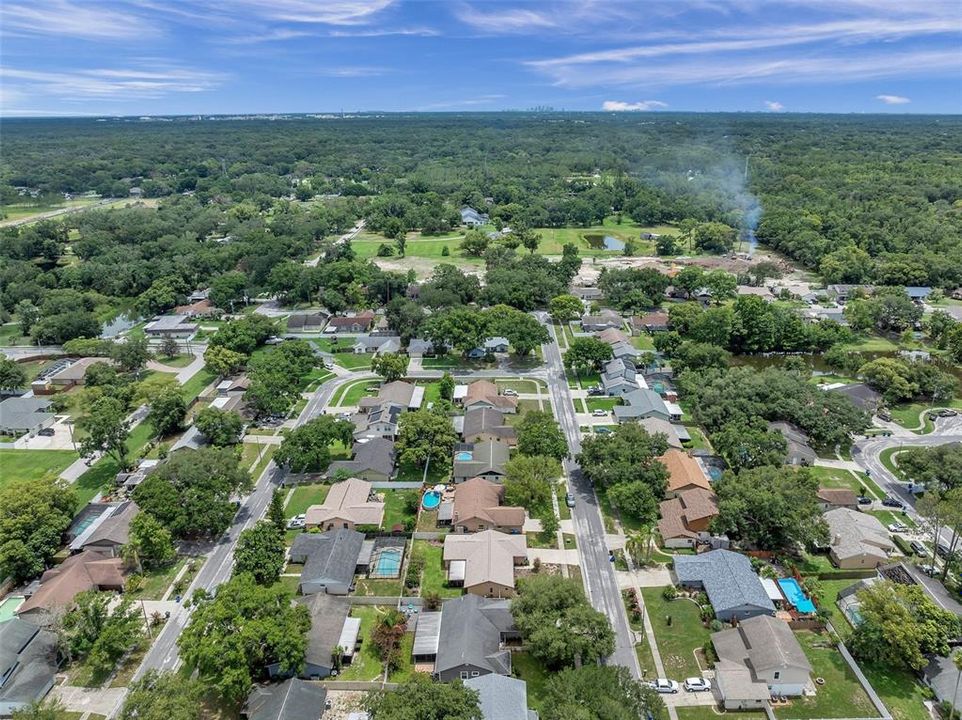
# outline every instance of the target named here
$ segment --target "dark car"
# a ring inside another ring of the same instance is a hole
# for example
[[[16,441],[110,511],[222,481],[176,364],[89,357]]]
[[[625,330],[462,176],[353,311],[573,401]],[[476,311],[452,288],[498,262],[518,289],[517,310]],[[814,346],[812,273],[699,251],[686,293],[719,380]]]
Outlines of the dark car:
[[[910,544],[911,549],[920,557],[925,557],[927,554],[927,548],[921,542],[917,541],[912,541]]]
[[[882,506],[893,508],[904,509],[904,504],[900,501],[890,496],[888,496],[881,501]]]
[[[949,548],[942,543],[938,542],[935,547],[936,554],[943,559],[949,557]]]
[[[939,417],[954,417],[958,415],[957,411],[950,409],[943,409],[938,412]]]
[[[55,435],[55,430],[50,427],[41,429],[38,433],[39,436],[44,436],[49,437]]]
[[[860,505],[868,505],[872,504],[873,500],[871,498],[864,496],[857,496],[857,503]]]

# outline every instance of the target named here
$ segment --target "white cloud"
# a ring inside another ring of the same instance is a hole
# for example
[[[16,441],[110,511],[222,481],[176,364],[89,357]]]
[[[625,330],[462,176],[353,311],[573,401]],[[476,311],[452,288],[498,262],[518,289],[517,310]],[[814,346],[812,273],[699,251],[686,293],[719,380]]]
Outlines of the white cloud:
[[[456,17],[461,21],[480,31],[498,33],[521,33],[539,29],[553,28],[557,25],[556,21],[544,13],[522,8],[502,9],[487,12],[483,12],[469,5],[462,5],[455,12]]]
[[[395,0],[233,0],[231,7],[241,6],[263,17],[279,21],[313,24],[344,25],[363,24],[372,20],[372,16],[391,6]]]
[[[766,100],[763,102],[767,109],[773,112],[780,112],[784,110],[784,105],[780,102],[776,101]]]
[[[912,101],[907,97],[896,95],[881,94],[876,96],[876,99],[888,105],[896,105],[907,104]]]
[[[158,34],[157,23],[151,23],[136,15],[91,3],[76,4],[67,0],[46,0],[42,2],[5,2],[0,5],[0,18],[5,34],[18,35],[50,35],[58,37],[73,37],[91,40],[126,40]]]
[[[649,111],[661,108],[668,107],[667,103],[655,100],[648,100],[631,103],[620,101],[607,100],[602,104],[602,111],[615,112],[640,111]]]
[[[394,36],[409,36],[434,37],[441,34],[438,30],[427,27],[403,27],[401,28],[365,29],[351,30],[334,30],[327,34],[332,37],[371,37]]]
[[[354,78],[367,77],[375,77],[384,75],[390,72],[389,68],[370,66],[341,66],[337,67],[326,67],[318,69],[315,74],[330,77]]]

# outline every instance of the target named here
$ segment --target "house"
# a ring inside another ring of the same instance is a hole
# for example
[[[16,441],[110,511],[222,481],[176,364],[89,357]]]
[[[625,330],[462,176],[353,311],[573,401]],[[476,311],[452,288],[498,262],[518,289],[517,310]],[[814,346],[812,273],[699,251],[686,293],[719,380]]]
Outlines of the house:
[[[488,599],[472,594],[444,601],[440,612],[427,612],[419,615],[415,634],[413,655],[416,662],[434,662],[434,677],[440,681],[467,680],[489,674],[511,675],[511,653],[505,646],[505,642],[519,638],[510,609],[510,601],[502,599]]]
[[[525,509],[521,507],[502,505],[505,491],[503,486],[479,477],[475,477],[465,481],[456,487],[454,495],[452,521],[452,526],[456,531],[472,533],[492,529],[510,533],[521,533],[525,519]]]
[[[685,452],[677,449],[670,449],[658,458],[668,469],[669,477],[665,495],[669,498],[675,497],[678,493],[695,488],[711,491],[711,485],[709,479],[696,459]]]
[[[517,434],[515,428],[506,423],[505,414],[498,410],[486,407],[476,407],[467,411],[463,417],[462,435],[466,443],[475,444],[487,441],[504,443],[510,447],[517,446]]]
[[[249,695],[241,712],[241,720],[318,720],[324,715],[327,698],[327,690],[320,684],[312,683],[296,678],[291,678],[278,684],[262,685],[255,685]]]
[[[144,331],[149,338],[164,338],[169,337],[174,338],[185,339],[193,337],[197,331],[199,326],[195,323],[187,322],[190,318],[186,315],[164,315],[149,323],[144,327]]]
[[[768,422],[768,430],[780,433],[786,441],[786,448],[785,463],[789,465],[804,466],[813,466],[817,457],[816,452],[811,448],[807,434],[795,425],[787,422]]]
[[[618,342],[611,345],[612,355],[615,359],[634,359],[641,355],[641,352],[628,342]]]
[[[787,623],[777,618],[761,615],[742,620],[736,628],[713,633],[711,640],[719,659],[715,667],[717,688],[726,709],[749,709],[765,707],[771,696],[799,697],[811,685],[810,678],[812,667],[804,652]]]
[[[325,329],[325,333],[354,333],[354,334],[366,332],[374,320],[375,315],[371,310],[366,310],[351,316],[335,316],[330,318]]]
[[[373,335],[363,336],[357,337],[352,347],[353,354],[370,354],[397,353],[400,349],[400,338],[396,336],[377,336]]]
[[[385,384],[380,387],[376,396],[362,398],[359,403],[359,409],[364,412],[390,404],[396,405],[404,410],[418,410],[422,405],[425,391],[424,387],[403,381],[394,381]]]
[[[112,366],[113,361],[107,358],[97,357],[85,357],[77,360],[54,372],[34,381],[31,386],[35,394],[47,394],[67,390],[73,387],[84,385],[87,372],[94,364],[101,363]]]
[[[51,426],[55,420],[55,414],[46,411],[51,407],[51,401],[35,397],[9,397],[0,402],[0,434],[15,436],[25,434],[32,437],[41,430]]]
[[[344,659],[352,658],[357,645],[360,623],[359,619],[349,617],[351,607],[347,598],[321,593],[295,598],[294,602],[306,607],[310,614],[311,626],[307,634],[307,645],[304,661],[304,666],[298,677],[307,680],[319,680],[330,676],[334,669],[333,649],[340,646],[345,651]],[[273,678],[286,677],[277,663],[267,666],[268,673]]]
[[[662,419],[654,417],[639,419],[639,424],[651,435],[655,435],[659,434],[664,435],[670,448],[681,450],[683,446],[681,437],[679,436],[677,428],[680,427]]]
[[[591,286],[572,285],[570,289],[570,294],[578,298],[584,302],[593,302],[602,300],[604,298],[604,294],[599,288]]]
[[[620,314],[612,310],[606,309],[595,315],[583,315],[580,321],[583,331],[592,333],[601,331],[611,328],[621,328],[623,325],[623,320]]]
[[[762,298],[766,302],[773,302],[775,297],[771,290],[767,287],[760,287],[744,285],[738,285],[736,288],[736,296],[754,296]]]
[[[659,310],[647,313],[641,316],[635,316],[630,319],[630,324],[633,335],[639,335],[643,332],[653,333],[667,331],[669,328],[669,316],[667,312]]]
[[[53,686],[58,667],[58,655],[59,641],[56,633],[38,627],[20,618],[12,618],[0,623],[0,718],[9,718],[16,712],[42,700]]]
[[[723,622],[735,620],[742,621],[760,615],[773,615],[775,609],[757,574],[753,570],[748,557],[723,549],[718,549],[698,555],[679,555],[675,557],[674,571],[680,586],[705,590],[714,610],[717,619]]]
[[[433,343],[428,339],[412,338],[409,342],[407,348],[407,354],[412,358],[421,358],[435,354]]]
[[[351,418],[355,426],[353,437],[355,441],[360,441],[375,438],[381,438],[394,441],[396,439],[398,428],[398,420],[402,411],[400,406],[393,404],[386,404],[382,406],[365,413],[358,413]]]
[[[501,395],[496,384],[486,380],[479,380],[468,385],[462,403],[466,411],[476,408],[488,407],[499,410],[504,413],[516,413],[518,404],[517,398]]]
[[[500,336],[494,336],[486,339],[483,344],[484,353],[504,353],[508,352],[510,344],[507,338]]]
[[[453,479],[455,483],[463,482],[469,478],[480,477],[500,483],[505,474],[505,467],[509,458],[509,449],[507,444],[494,441],[483,441],[478,443],[459,445],[455,446],[453,470]]]
[[[214,307],[209,299],[205,298],[188,303],[190,304],[176,306],[172,312],[177,315],[184,315],[190,318],[200,317],[206,318],[224,314],[222,309]]]
[[[621,330],[620,327],[611,327],[601,331],[596,334],[596,338],[601,341],[613,346],[619,343],[629,343],[629,337]]]
[[[836,508],[846,508],[850,510],[857,510],[857,497],[854,491],[846,488],[829,488],[819,487],[817,493],[817,497],[820,509],[823,513]]]
[[[635,366],[631,359],[617,358],[606,362],[601,375],[601,386],[608,396],[620,397],[641,389],[648,389],[644,378],[637,374]]]
[[[888,554],[896,549],[886,529],[878,519],[871,515],[842,507],[828,511],[823,516],[829,528],[829,553],[833,562],[841,569],[874,568],[888,561]]]
[[[847,327],[849,324],[843,308],[839,307],[827,307],[819,305],[813,305],[802,312],[803,319],[810,323],[825,321],[831,321]]]
[[[359,479],[370,482],[383,482],[391,480],[394,474],[395,456],[394,443],[388,439],[374,437],[363,441],[355,442],[352,448],[353,458],[349,460],[334,461],[328,466],[327,477],[333,477],[340,473],[346,473],[354,479]]]
[[[845,284],[831,284],[826,287],[826,295],[837,302],[844,303],[859,292],[863,292],[870,295],[874,287],[867,285]]]
[[[446,535],[443,550],[443,559],[449,584],[463,586],[468,593],[488,597],[513,597],[515,587],[514,568],[527,563],[527,544],[525,535],[511,535],[491,530],[485,530],[474,534],[456,535]]]
[[[494,673],[469,678],[463,682],[465,686],[477,692],[483,720],[538,720],[538,713],[528,709],[526,681]]]
[[[344,528],[352,530],[357,526],[379,526],[383,520],[384,510],[384,503],[371,499],[372,493],[371,482],[355,477],[332,485],[323,504],[308,507],[305,514],[305,525],[308,529],[316,527],[326,530],[337,528]],[[371,440],[363,446],[381,442],[393,448],[393,444],[388,441]]]
[[[859,409],[871,413],[875,413],[882,404],[883,397],[879,393],[864,383],[854,383],[826,388],[830,392],[834,392],[849,398]]]
[[[138,461],[137,467],[129,472],[120,472],[115,477],[115,484],[124,488],[127,492],[131,492],[160,464],[160,460],[156,459],[142,459]]]
[[[659,394],[647,388],[640,388],[622,395],[624,404],[613,408],[613,414],[619,423],[651,417],[655,417],[667,421],[672,420],[673,416],[664,401]]]
[[[924,302],[932,292],[932,288],[927,286],[906,286],[905,291],[911,300],[918,303]]]
[[[955,665],[952,657],[946,657],[931,655],[927,667],[923,671],[923,676],[939,703],[948,703],[958,710],[962,707],[962,684],[958,683],[959,671]]]
[[[39,581],[39,585],[17,610],[19,616],[43,623],[49,615],[59,610],[70,609],[77,594],[88,590],[113,591],[122,591],[125,579],[123,561],[92,550],[86,550],[69,557],[59,564],[45,571]]]
[[[132,501],[126,501],[112,506],[93,521],[70,545],[70,550],[90,550],[95,551],[107,557],[120,557],[122,547],[129,542],[131,521],[140,513],[139,507]]]
[[[711,522],[718,514],[717,499],[712,491],[694,487],[680,492],[674,497],[660,503],[660,512],[661,518],[658,523],[658,529],[665,546],[671,548],[694,547],[698,541],[706,541],[709,537],[709,527]]]
[[[461,224],[469,227],[476,228],[488,223],[489,219],[488,215],[477,211],[469,206],[461,207],[460,213],[461,215]]]
[[[350,529],[341,528],[323,533],[301,533],[295,537],[289,552],[290,562],[303,564],[299,586],[302,595],[325,593],[333,595],[347,595],[358,571],[358,564],[365,536],[361,533]]]
[[[311,313],[296,313],[289,316],[287,320],[286,331],[289,333],[304,333],[319,334],[327,321],[329,317],[326,313],[320,312],[315,312]]]

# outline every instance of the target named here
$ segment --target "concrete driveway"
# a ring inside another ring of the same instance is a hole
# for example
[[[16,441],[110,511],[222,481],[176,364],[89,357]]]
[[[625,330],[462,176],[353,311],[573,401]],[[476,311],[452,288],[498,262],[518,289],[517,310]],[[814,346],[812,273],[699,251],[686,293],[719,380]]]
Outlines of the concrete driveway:
[[[57,416],[51,428],[55,431],[53,436],[37,435],[30,437],[25,436],[20,438],[13,443],[14,449],[44,450],[72,450],[74,446],[71,439],[71,427],[66,421],[70,416]]]

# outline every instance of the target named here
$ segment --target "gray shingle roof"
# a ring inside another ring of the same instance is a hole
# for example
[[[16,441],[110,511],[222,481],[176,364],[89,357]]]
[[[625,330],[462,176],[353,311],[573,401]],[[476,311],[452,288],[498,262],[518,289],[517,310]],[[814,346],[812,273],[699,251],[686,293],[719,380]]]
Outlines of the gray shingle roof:
[[[282,683],[273,685],[255,686],[248,697],[245,708],[245,714],[248,720],[318,720],[324,713],[327,691],[322,685],[294,678],[292,678]]]
[[[463,684],[479,693],[479,702],[484,720],[529,720],[530,715],[527,706],[527,692],[526,683],[522,680],[497,674],[490,674],[467,679]]]
[[[301,582],[339,583],[350,585],[353,579],[364,540],[364,534],[356,531],[342,528],[337,530],[321,533],[302,533],[295,537],[290,550],[290,557],[293,562],[305,562],[301,575]]]
[[[5,715],[44,696],[52,685],[57,668],[57,651],[58,643],[56,634],[39,628],[19,618],[14,618],[0,624],[0,696],[0,713]]]
[[[442,605],[439,647],[434,670],[439,673],[467,664],[487,669],[494,673],[511,674],[510,652],[501,648],[501,633],[514,630],[513,618],[510,613],[510,600],[493,600],[470,594],[447,601]]]
[[[330,667],[332,663],[332,649],[338,645],[345,622],[350,612],[350,604],[346,597],[328,595],[324,593],[313,594],[313,595],[297,597],[293,601],[306,607],[311,615],[311,626],[307,636],[307,647],[304,660],[310,664],[322,667]]]
[[[352,460],[346,461],[336,461],[331,463],[328,469],[328,474],[332,475],[339,469],[343,469],[353,473],[371,470],[390,476],[393,472],[394,466],[394,443],[384,438],[372,438],[362,442],[355,443],[353,447],[354,456]]]
[[[730,551],[720,549],[693,556],[680,555],[675,557],[674,567],[677,578],[683,584],[694,582],[701,582],[714,609],[718,613],[745,605],[751,605],[763,608],[774,614],[775,609],[759,578],[752,569],[751,563],[747,557]]]
[[[34,397],[27,398],[19,397],[11,397],[0,402],[0,429],[19,430],[31,430],[52,418],[53,414],[45,411],[51,406],[51,401]]]

